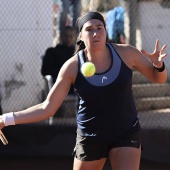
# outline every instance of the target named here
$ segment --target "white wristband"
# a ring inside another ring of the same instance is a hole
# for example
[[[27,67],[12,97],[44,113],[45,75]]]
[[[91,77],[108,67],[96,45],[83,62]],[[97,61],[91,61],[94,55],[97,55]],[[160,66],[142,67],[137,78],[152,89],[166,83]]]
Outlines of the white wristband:
[[[2,115],[3,117],[3,121],[5,125],[6,126],[15,125],[14,117],[13,112],[9,112],[11,113],[7,113]]]

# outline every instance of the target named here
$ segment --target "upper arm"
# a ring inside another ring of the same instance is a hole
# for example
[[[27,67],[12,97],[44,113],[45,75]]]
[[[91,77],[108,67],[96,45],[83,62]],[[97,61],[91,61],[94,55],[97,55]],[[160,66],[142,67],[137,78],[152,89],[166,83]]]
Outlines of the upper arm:
[[[121,45],[118,47],[116,47],[119,54],[126,65],[131,69],[133,69],[133,68],[140,72],[140,73],[149,79],[150,81],[154,82],[158,82],[160,81],[156,78],[155,77],[154,71],[155,71],[153,66],[148,57],[146,56],[134,47],[129,45],[128,45],[124,44],[126,45]]]
[[[155,82],[154,73],[153,75],[154,70],[153,66],[148,57],[143,54],[138,50],[133,47],[130,47],[131,49],[130,55],[132,59],[133,66],[132,67],[138,71],[146,77],[151,81]]]
[[[158,72],[153,66],[153,64],[147,56],[146,56],[141,52],[135,48],[131,46],[127,47],[129,48],[128,53],[127,51],[128,57],[129,57],[132,64],[132,68],[134,68],[146,77],[152,82],[159,83],[165,83],[167,78],[167,74],[166,70],[163,72]]]
[[[60,71],[57,78],[55,83],[49,93],[45,101],[44,102],[46,107],[48,107],[48,109],[54,113],[60,106],[64,100],[68,93],[70,88],[71,84],[73,84],[77,74],[77,69],[78,65],[76,59],[76,57],[72,57],[72,58],[65,62]]]

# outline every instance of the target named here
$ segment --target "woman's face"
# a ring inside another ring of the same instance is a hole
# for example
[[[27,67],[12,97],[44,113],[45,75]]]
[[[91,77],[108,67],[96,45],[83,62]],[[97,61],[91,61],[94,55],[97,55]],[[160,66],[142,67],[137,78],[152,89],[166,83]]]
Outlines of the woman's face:
[[[80,33],[80,38],[83,42],[84,41],[86,48],[94,48],[96,49],[101,47],[102,46],[106,44],[106,30],[103,24],[104,23],[97,19],[93,19],[88,21],[83,25],[82,30]]]

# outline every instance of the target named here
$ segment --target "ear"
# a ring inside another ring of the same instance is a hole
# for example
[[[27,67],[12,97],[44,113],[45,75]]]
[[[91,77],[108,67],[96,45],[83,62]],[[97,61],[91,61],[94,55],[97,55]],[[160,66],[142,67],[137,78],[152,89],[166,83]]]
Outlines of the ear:
[[[78,39],[82,41],[82,33],[80,31],[78,38]]]

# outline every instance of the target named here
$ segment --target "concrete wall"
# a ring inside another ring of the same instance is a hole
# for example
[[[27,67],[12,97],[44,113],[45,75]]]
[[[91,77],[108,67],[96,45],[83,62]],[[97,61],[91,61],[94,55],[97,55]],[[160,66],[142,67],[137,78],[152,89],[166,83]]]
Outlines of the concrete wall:
[[[52,1],[48,1],[40,0],[37,1],[33,0],[27,0],[23,1],[21,0],[13,1],[11,0],[1,1],[0,11],[1,11],[0,35],[1,39],[0,46],[1,50],[0,61],[0,70],[1,74],[0,79],[0,93],[2,100],[2,107],[4,112],[14,111],[26,108],[40,102],[44,82],[40,73],[41,61],[40,56],[43,54],[47,47],[52,46],[52,32],[53,12]]]
[[[140,36],[142,46],[141,48],[146,50],[149,52],[153,52],[156,39],[158,38],[160,41],[160,47],[161,47],[165,44],[167,44],[167,48],[165,52],[169,54],[170,54],[169,42],[170,24],[170,8],[164,8],[157,2],[148,1],[144,1],[139,3],[139,22],[140,32],[141,38]],[[169,67],[170,65],[170,59],[168,54],[168,57],[165,58],[166,65],[168,70],[169,75],[170,73]]]
[[[1,2],[0,11],[1,11],[0,30],[0,35],[1,39],[0,44],[1,59],[0,66],[0,70],[1,74],[0,79],[0,93],[2,100],[2,107],[4,112],[15,111],[26,108],[40,102],[43,88],[44,88],[44,82],[40,73],[41,65],[41,61],[40,56],[43,54],[47,47],[52,46],[52,35],[53,31],[52,26],[53,18],[52,5],[53,1],[47,1],[41,0],[37,1],[31,0],[24,0],[26,1],[19,0],[15,1],[7,0]],[[168,46],[169,39],[168,32],[169,34],[170,20],[170,9],[162,8],[159,3],[149,1],[139,2],[139,26],[137,32],[137,48],[142,48],[151,52],[154,50],[155,39],[160,38],[160,45],[167,44]],[[166,60],[167,69],[170,64],[170,60],[167,56]],[[169,48],[165,52],[170,53]],[[127,23],[128,25],[128,19],[126,16]],[[126,30],[128,31],[128,26]]]

